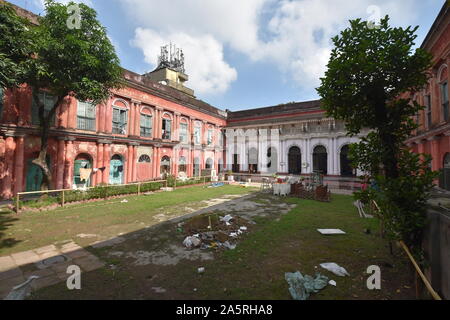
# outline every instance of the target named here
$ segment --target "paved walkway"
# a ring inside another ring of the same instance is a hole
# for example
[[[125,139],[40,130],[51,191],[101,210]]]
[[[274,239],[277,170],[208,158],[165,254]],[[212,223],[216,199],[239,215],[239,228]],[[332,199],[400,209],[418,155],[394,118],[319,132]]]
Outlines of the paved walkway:
[[[70,265],[76,265],[80,267],[82,271],[88,272],[103,267],[104,263],[95,256],[76,244],[74,241],[69,241],[59,246],[51,245],[27,251],[16,253],[6,256],[0,257],[0,299],[5,298],[12,289],[14,287],[24,282],[31,276],[37,276],[40,278],[33,281],[31,285],[34,291],[66,280],[71,275],[66,273],[67,269]]]

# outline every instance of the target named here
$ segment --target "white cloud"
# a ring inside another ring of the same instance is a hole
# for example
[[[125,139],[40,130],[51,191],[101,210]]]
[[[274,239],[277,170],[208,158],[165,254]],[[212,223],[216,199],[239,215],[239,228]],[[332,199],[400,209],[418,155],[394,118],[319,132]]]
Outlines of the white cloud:
[[[147,28],[138,28],[135,32],[135,37],[132,41],[132,45],[142,49],[146,61],[154,67],[157,65],[157,57],[160,52],[160,47],[169,43],[173,43],[182,48],[186,57],[190,57],[185,61],[186,72],[190,78],[188,86],[193,88],[199,94],[219,94],[225,92],[231,83],[237,79],[237,71],[229,66],[224,60],[223,53],[223,48],[220,42],[210,35],[193,37],[183,32],[166,34],[157,32]]]
[[[340,0],[249,0],[237,2],[226,0],[173,0],[169,1],[151,0],[120,0],[124,6],[124,10],[140,28],[136,30],[135,45],[142,49],[148,62],[155,61],[160,49],[149,43],[157,38],[165,43],[170,39],[182,47],[189,46],[186,57],[194,88],[198,87],[203,92],[223,92],[227,86],[214,82],[209,86],[204,83],[205,78],[218,79],[222,77],[231,81],[235,78],[233,71],[223,59],[222,46],[226,46],[232,50],[242,53],[254,61],[270,61],[277,65],[282,73],[301,87],[312,89],[319,84],[319,79],[325,71],[332,45],[330,39],[348,25],[348,20],[358,17],[368,19],[373,14],[367,10],[371,6],[376,6],[381,16],[389,14],[395,24],[405,25],[413,23],[420,12],[419,5],[431,0],[404,0],[400,1],[384,0],[360,0],[356,1]],[[146,41],[141,38],[148,30]]]

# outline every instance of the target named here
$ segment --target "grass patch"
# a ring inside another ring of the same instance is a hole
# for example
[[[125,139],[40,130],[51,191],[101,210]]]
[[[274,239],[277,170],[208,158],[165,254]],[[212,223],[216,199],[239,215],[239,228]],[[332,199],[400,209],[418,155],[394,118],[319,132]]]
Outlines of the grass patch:
[[[187,213],[184,209],[188,207],[195,210],[202,206],[201,201],[212,199],[226,195],[245,194],[255,189],[247,189],[237,186],[226,186],[219,188],[205,188],[201,186],[181,189],[170,192],[164,192],[147,195],[126,197],[121,199],[109,200],[94,203],[75,205],[50,211],[34,212],[23,212],[19,215],[5,213],[0,216],[0,244],[2,243],[2,239],[8,239],[8,243],[13,245],[0,245],[0,257],[1,256],[15,252],[36,248],[68,239],[74,239],[81,245],[86,245],[96,239],[83,239],[75,238],[77,234],[94,234],[104,238],[115,236],[120,233],[126,233],[135,231],[150,225],[158,224],[162,221],[154,216],[163,215],[162,219],[170,218]],[[124,198],[129,203],[121,203]]]
[[[379,225],[377,219],[361,219],[352,203],[354,199],[349,196],[333,195],[333,202],[327,203],[289,198],[283,200],[298,206],[286,214],[257,219],[257,225],[240,242],[235,250],[227,251],[218,251],[213,261],[197,261],[183,260],[173,266],[148,265],[140,267],[134,266],[126,259],[113,262],[121,266],[121,271],[112,278],[107,278],[104,273],[98,271],[86,274],[86,288],[79,292],[69,292],[62,284],[41,290],[34,295],[33,299],[53,299],[57,298],[70,299],[120,298],[131,299],[216,299],[223,300],[258,299],[291,300],[287,284],[284,278],[284,273],[297,271],[311,275],[318,271],[337,282],[337,287],[328,286],[318,294],[312,295],[310,299],[407,299],[414,298],[411,269],[408,260],[396,249],[396,255],[390,255],[387,241],[378,237]],[[366,288],[366,281],[369,276],[366,271],[370,265],[377,265],[381,267],[382,289],[371,291]],[[335,262],[347,269],[351,276],[342,278],[320,268],[319,263]],[[146,245],[143,240],[133,239],[118,247],[110,250],[150,250],[156,243]],[[166,226],[164,230],[158,231],[157,235],[165,234],[169,236],[164,246],[181,244],[183,235],[177,235],[174,226]],[[324,236],[317,232],[316,228],[339,228],[347,232],[347,235],[331,236]],[[117,289],[119,285],[115,280],[118,276],[128,280],[123,291]],[[158,294],[152,291],[152,287],[161,287],[168,291],[163,294]],[[101,259],[108,259],[108,250],[97,252]],[[206,273],[197,274],[197,267],[206,267]],[[364,233],[365,229],[371,229],[371,234]],[[262,193],[258,198],[264,198]]]

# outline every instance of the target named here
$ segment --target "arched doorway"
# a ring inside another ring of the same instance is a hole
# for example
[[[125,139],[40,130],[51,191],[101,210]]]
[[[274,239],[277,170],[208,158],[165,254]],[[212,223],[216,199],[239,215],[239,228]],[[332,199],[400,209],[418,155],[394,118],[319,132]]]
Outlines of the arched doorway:
[[[109,183],[112,184],[122,184],[125,182],[123,181],[124,175],[124,165],[123,158],[119,155],[115,155],[111,158],[110,165],[110,176]]]
[[[327,173],[327,160],[328,162],[327,152],[325,147],[321,145],[314,147],[313,156],[313,171],[316,172],[326,175]]]
[[[199,158],[196,157],[195,159],[194,157],[193,172],[194,177],[196,177],[200,176],[200,162]]]
[[[151,179],[152,173],[151,159],[150,155],[146,154],[141,154],[138,160],[137,167],[137,172],[138,180],[141,181],[146,181]]]
[[[269,173],[275,173],[279,170],[277,170],[278,166],[278,162],[277,149],[273,147],[271,147],[267,149],[267,169]]]
[[[248,152],[248,169],[249,173],[257,173],[258,169],[258,150],[255,148],[250,148]]]
[[[449,190],[450,192],[450,153],[446,153],[443,160],[443,167],[440,178],[440,187],[446,190]]]
[[[355,173],[352,167],[351,166],[351,162],[349,158],[349,153],[350,149],[349,145],[346,145],[341,148],[340,157],[340,162],[341,168],[340,172],[341,176],[346,176],[350,177],[355,175]]]
[[[288,170],[289,174],[297,174],[295,175],[301,174],[301,151],[299,147],[294,146],[289,149],[288,158]]]
[[[92,164],[92,159],[89,155],[85,154],[81,154],[76,157],[74,164],[74,178],[73,183],[76,188],[85,188],[91,186]]]
[[[166,179],[168,175],[172,174],[171,173],[171,161],[169,157],[168,156],[164,156],[161,160],[160,170],[161,176],[164,179]]]
[[[209,157],[206,161],[205,165],[205,169],[213,169],[213,160],[210,158]]]
[[[26,192],[40,191],[43,180],[43,172],[41,168],[33,163],[31,162],[38,157],[38,154],[35,154],[32,158],[27,161],[26,187]],[[48,154],[47,157],[47,165],[50,169],[50,158]]]
[[[179,174],[182,173],[186,174],[187,172],[186,158],[182,156],[182,157],[179,158],[179,163],[178,170]]]

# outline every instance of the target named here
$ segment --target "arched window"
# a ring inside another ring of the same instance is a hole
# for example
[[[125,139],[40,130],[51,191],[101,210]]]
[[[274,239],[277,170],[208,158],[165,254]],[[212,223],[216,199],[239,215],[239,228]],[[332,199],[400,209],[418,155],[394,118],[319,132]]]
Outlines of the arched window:
[[[450,191],[450,153],[446,153],[443,160],[443,170],[442,168],[439,184],[439,186],[444,189]]]
[[[301,174],[301,151],[299,147],[294,146],[289,149],[288,158],[288,168],[289,174]]]
[[[167,113],[166,112],[163,116],[162,123],[162,139],[165,140],[170,140],[172,135],[172,120],[171,116]]]
[[[179,139],[181,143],[187,143],[188,141],[188,123],[186,119],[185,118],[181,118],[180,122],[179,135]]]
[[[198,121],[194,123],[194,131],[193,135],[194,139],[194,144],[198,145],[201,144],[201,134],[202,124]]]
[[[316,172],[326,175],[327,173],[327,160],[328,162],[327,152],[325,147],[321,145],[314,147],[313,156],[313,170]]]
[[[127,134],[128,111],[128,108],[126,102],[122,100],[117,100],[113,103],[112,110],[112,133],[115,134],[120,134],[124,135]]]
[[[440,89],[440,98],[442,110],[443,117],[445,122],[449,120],[449,104],[448,83],[448,69],[447,65],[443,64],[440,68],[438,72],[438,77]]]
[[[351,162],[349,158],[349,152],[350,150],[349,145],[346,145],[341,148],[340,157],[341,172],[341,176],[353,176],[356,174],[351,166]]]
[[[141,155],[138,161],[140,163],[150,163],[151,161],[151,160],[150,156],[146,155]]]
[[[152,137],[153,118],[152,115],[151,110],[146,107],[142,109],[140,117],[140,136],[143,137],[148,137],[146,138]]]

